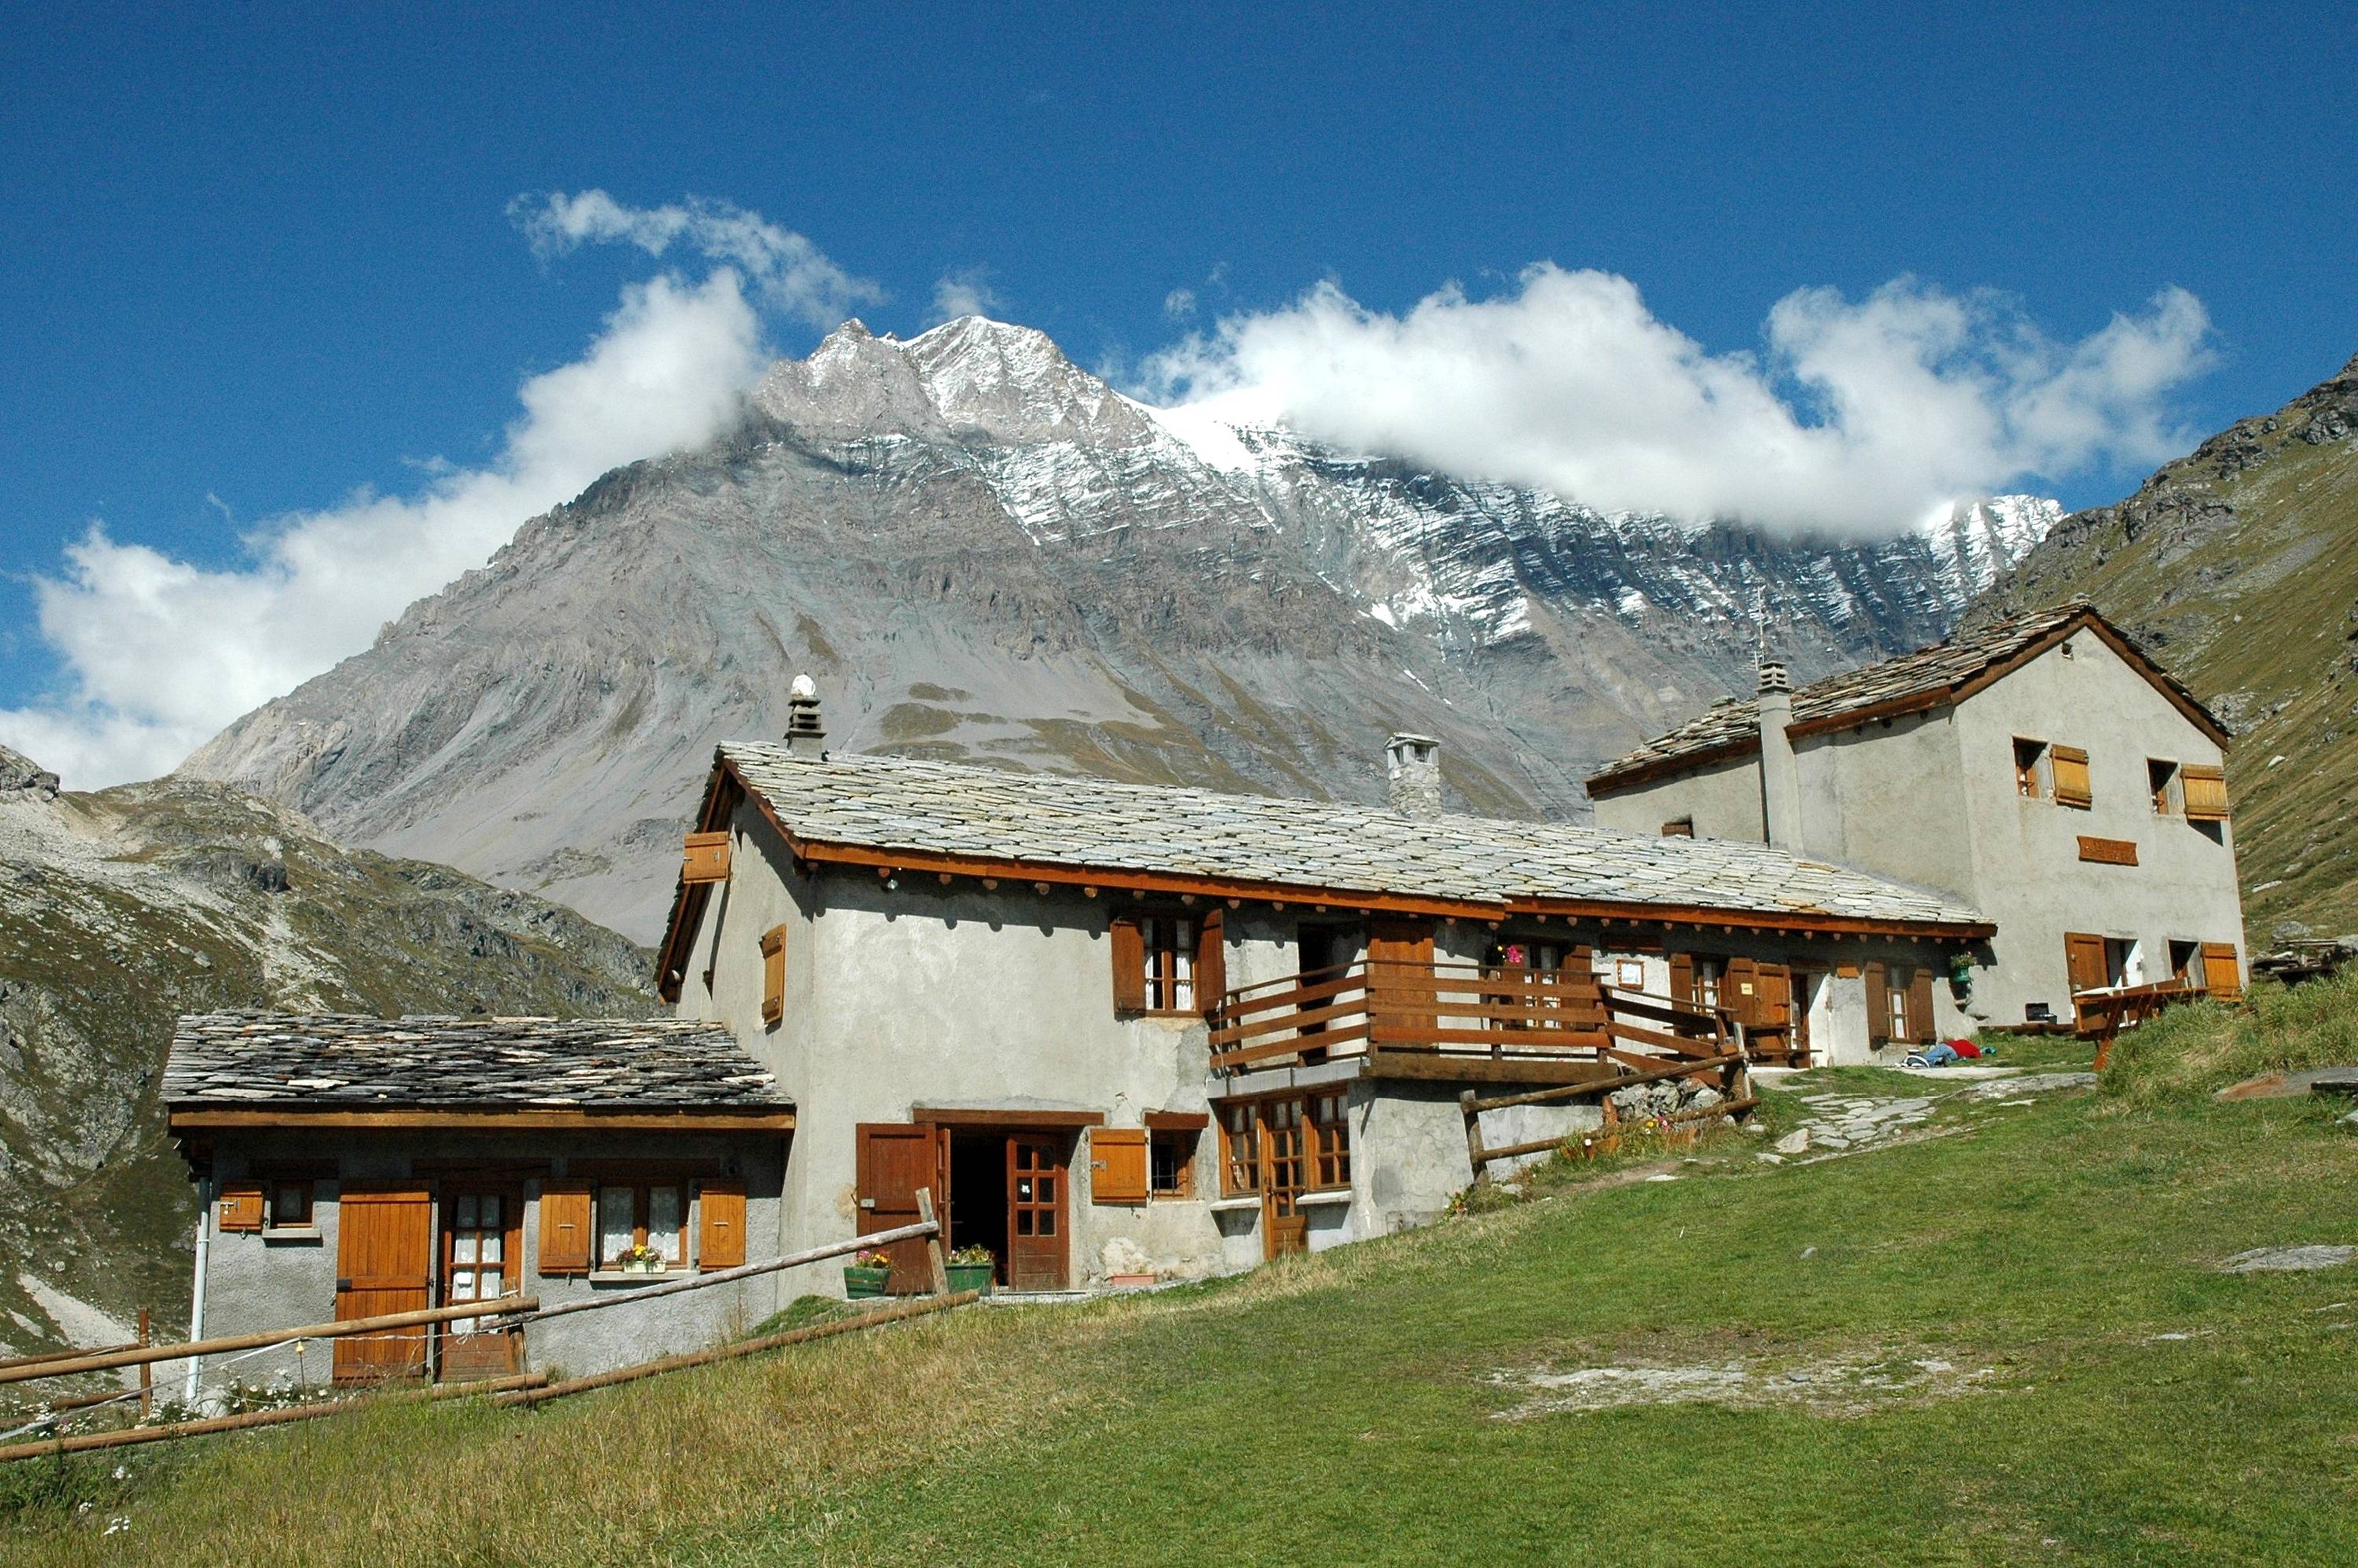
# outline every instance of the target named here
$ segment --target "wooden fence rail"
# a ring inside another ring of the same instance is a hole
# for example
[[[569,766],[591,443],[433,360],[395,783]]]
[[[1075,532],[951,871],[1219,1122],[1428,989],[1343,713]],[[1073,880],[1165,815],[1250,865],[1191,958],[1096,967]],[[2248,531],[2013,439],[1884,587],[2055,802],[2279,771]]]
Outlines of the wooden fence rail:
[[[517,1296],[190,1342],[123,1347],[65,1359],[0,1368],[0,1383],[61,1377],[128,1366],[184,1359],[312,1339],[325,1339],[489,1316],[530,1313],[538,1308],[537,1297]]]
[[[389,1405],[525,1390],[548,1381],[545,1372],[530,1372],[479,1381],[441,1384],[429,1389],[319,1401],[315,1403],[113,1432],[38,1440],[0,1448],[0,1463],[119,1447],[277,1425]]]

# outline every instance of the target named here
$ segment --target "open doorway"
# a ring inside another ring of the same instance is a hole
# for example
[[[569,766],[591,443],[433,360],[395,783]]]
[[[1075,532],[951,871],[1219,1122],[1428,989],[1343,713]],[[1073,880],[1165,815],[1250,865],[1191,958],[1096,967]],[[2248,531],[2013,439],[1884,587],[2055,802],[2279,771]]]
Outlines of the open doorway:
[[[995,1260],[995,1281],[1001,1286],[1008,1285],[1008,1204],[1005,1180],[1006,1136],[1003,1132],[961,1130],[952,1131],[950,1147],[951,1195],[949,1243],[954,1249],[975,1246],[989,1248]]]

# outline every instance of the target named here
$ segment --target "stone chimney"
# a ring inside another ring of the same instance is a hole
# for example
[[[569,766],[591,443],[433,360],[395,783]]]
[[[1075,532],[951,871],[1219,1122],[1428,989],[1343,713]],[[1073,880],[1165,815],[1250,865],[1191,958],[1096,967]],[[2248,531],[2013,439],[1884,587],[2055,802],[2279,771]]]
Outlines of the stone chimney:
[[[806,673],[795,676],[790,688],[788,720],[784,741],[789,751],[817,754],[827,736],[821,722],[819,701],[815,683]]]
[[[1798,769],[1787,728],[1792,723],[1791,687],[1786,665],[1768,657],[1764,644],[1758,665],[1757,705],[1760,753],[1760,777],[1766,836],[1770,846],[1797,855],[1803,852],[1803,833]]]
[[[1394,733],[1386,745],[1388,805],[1394,810],[1408,816],[1429,818],[1440,816],[1443,806],[1438,739],[1412,733]]]

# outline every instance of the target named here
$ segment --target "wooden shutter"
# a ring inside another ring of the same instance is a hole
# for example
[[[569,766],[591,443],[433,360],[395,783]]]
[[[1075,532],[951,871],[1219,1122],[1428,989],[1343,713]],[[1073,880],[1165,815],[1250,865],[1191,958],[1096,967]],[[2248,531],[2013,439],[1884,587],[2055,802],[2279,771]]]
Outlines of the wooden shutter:
[[[2064,936],[2069,986],[2072,993],[2105,987],[2109,978],[2104,941],[2102,935],[2067,932]]]
[[[784,1001],[786,950],[786,926],[780,925],[764,933],[761,939],[761,951],[763,956],[763,989],[762,1016],[764,1024],[773,1024],[782,1020]]]
[[[2211,995],[2222,1000],[2238,1000],[2243,993],[2239,959],[2236,947],[2233,944],[2205,943],[2201,946],[2205,985]]]
[[[698,1200],[699,1206],[698,1263],[703,1270],[734,1267],[746,1262],[746,1200],[742,1179],[712,1177],[702,1181]]]
[[[1405,1032],[1406,1044],[1425,1043],[1438,1024],[1436,1007],[1439,1000],[1434,982],[1435,938],[1431,922],[1387,918],[1368,922],[1368,965],[1371,1039],[1385,1030]]]
[[[265,1191],[259,1183],[241,1182],[224,1184],[218,1196],[216,1227],[220,1232],[259,1231],[265,1227]]]
[[[2180,773],[2186,816],[2190,821],[2226,821],[2230,817],[2229,802],[2223,771],[2216,767],[2189,764],[2182,767]]]
[[[2082,749],[2056,745],[2051,750],[2055,801],[2061,806],[2084,809],[2092,807],[2093,800],[2087,752]]]
[[[1669,980],[1670,995],[1672,1000],[1690,1003],[1694,1000],[1693,958],[1690,954],[1672,954],[1669,959]]]
[[[579,1275],[590,1271],[592,1239],[590,1184],[584,1179],[544,1179],[539,1200],[537,1273],[546,1276]]]
[[[1113,1003],[1116,1012],[1138,1012],[1145,1011],[1145,959],[1143,934],[1138,918],[1128,915],[1114,915],[1109,924]]]
[[[685,884],[693,885],[725,881],[729,876],[730,855],[730,835],[728,831],[691,833],[686,836],[681,880]]]
[[[1226,991],[1224,911],[1216,907],[1201,915],[1197,929],[1197,946],[1194,973],[1197,1009],[1208,1016],[1219,1004]]]
[[[1911,1041],[1920,1044],[1930,1043],[1936,1038],[1934,1021],[1933,976],[1930,966],[1919,966],[1913,970],[1908,992],[1908,1022]]]
[[[1870,961],[1866,965],[1864,977],[1868,1015],[1868,1033],[1871,1044],[1878,1046],[1890,1042],[1890,1015],[1886,968],[1881,961]]]
[[[1144,1129],[1123,1129],[1098,1127],[1088,1133],[1093,1202],[1100,1204],[1141,1204],[1148,1199],[1147,1135]]]

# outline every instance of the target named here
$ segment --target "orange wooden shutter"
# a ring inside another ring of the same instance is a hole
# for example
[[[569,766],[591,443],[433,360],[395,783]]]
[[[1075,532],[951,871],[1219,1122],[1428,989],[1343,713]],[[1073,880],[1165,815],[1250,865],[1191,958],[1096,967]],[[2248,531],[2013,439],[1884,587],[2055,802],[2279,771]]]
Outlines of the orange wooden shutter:
[[[1686,1002],[1693,1002],[1694,997],[1693,958],[1689,954],[1672,954],[1669,960],[1669,978],[1670,995],[1672,1000]]]
[[[2093,803],[2088,755],[2084,750],[2059,745],[2051,751],[2055,801],[2060,805],[2082,809],[2091,807]]]
[[[762,1015],[764,1024],[779,1022],[783,1016],[785,983],[785,951],[786,927],[782,925],[770,929],[761,937],[761,950],[763,960],[763,993]]]
[[[1890,1013],[1885,965],[1879,961],[1870,961],[1865,967],[1865,985],[1867,1007],[1870,1042],[1878,1046],[1890,1041]]]
[[[1920,966],[1913,971],[1908,993],[1908,1022],[1911,1040],[1916,1043],[1929,1043],[1935,1039],[1932,971],[1929,967]]]
[[[1088,1134],[1093,1202],[1100,1204],[1144,1204],[1148,1195],[1147,1135],[1144,1129],[1099,1128],[1092,1129]]]
[[[264,1190],[259,1183],[232,1183],[222,1185],[217,1203],[217,1229],[222,1232],[258,1231],[264,1228],[265,1206]]]
[[[746,1261],[746,1205],[744,1184],[741,1178],[706,1178],[700,1185],[698,1262],[700,1268],[714,1269],[738,1266]]]
[[[1198,927],[1198,939],[1194,978],[1198,1006],[1207,1016],[1219,1004],[1226,990],[1224,911],[1215,907],[1201,916]]]
[[[1137,918],[1127,915],[1115,915],[1109,923],[1114,1010],[1119,1012],[1139,1012],[1145,1009],[1144,937]]]
[[[2223,771],[2216,767],[2188,764],[2180,769],[2186,817],[2191,821],[2226,821],[2229,817],[2229,801]]]
[[[690,885],[725,881],[730,875],[730,835],[727,831],[690,833],[686,837],[681,881]]]
[[[2238,1000],[2243,993],[2239,958],[2236,947],[2232,944],[2204,943],[2201,948],[2206,989],[2215,998],[2225,1000]]]
[[[590,1272],[591,1244],[590,1184],[584,1179],[544,1179],[540,1194],[537,1271],[546,1277]]]

